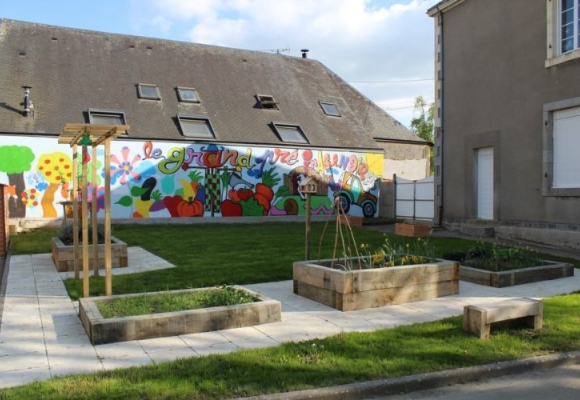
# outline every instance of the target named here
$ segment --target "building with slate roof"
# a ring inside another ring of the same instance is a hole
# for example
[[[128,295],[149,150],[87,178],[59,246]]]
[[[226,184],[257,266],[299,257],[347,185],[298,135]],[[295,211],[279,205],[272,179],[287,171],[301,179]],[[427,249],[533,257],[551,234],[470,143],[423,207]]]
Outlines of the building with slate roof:
[[[131,126],[129,132],[113,142],[111,164],[113,218],[154,218],[304,215],[304,194],[300,192],[300,183],[307,177],[314,177],[318,183],[317,193],[313,196],[312,213],[319,215],[333,213],[333,198],[339,198],[347,213],[368,217],[379,216],[379,181],[396,173],[422,179],[429,169],[428,145],[321,63],[311,59],[252,51],[59,27],[0,19],[0,182],[8,186],[9,217],[14,218],[60,218],[64,212],[58,204],[69,199],[72,186],[72,155],[70,147],[56,143],[66,123],[122,124]],[[86,156],[84,160],[99,171],[95,185],[99,199],[102,195],[103,166]]]

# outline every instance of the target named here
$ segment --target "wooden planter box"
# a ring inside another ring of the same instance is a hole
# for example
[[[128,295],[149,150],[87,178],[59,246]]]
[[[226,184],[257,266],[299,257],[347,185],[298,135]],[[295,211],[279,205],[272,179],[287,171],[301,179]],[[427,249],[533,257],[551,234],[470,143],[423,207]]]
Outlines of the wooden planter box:
[[[66,245],[57,237],[53,237],[51,242],[52,252],[52,258],[58,272],[74,271],[74,245]],[[111,239],[111,256],[113,268],[122,268],[128,266],[127,244],[113,236]],[[105,267],[105,244],[98,244],[98,254],[99,260],[98,264],[100,269]],[[93,269],[93,247],[89,244],[89,268]],[[77,258],[79,261],[80,268],[82,268],[82,245],[79,244]]]
[[[513,270],[509,271],[494,272],[466,266],[460,266],[460,280],[482,285],[499,288],[547,280],[551,280],[556,279],[574,276],[574,266],[566,263],[558,263],[546,261],[546,265],[530,268]]]
[[[239,287],[235,288],[247,291],[259,297],[259,301],[252,303],[228,306],[163,313],[115,318],[104,318],[98,309],[97,302],[108,302],[121,297],[143,296],[143,294],[131,294],[86,298],[80,298],[79,303],[79,313],[84,327],[93,345],[108,343],[178,335],[237,328],[281,321],[281,306],[280,302],[261,295],[255,292]],[[171,291],[169,293],[183,293],[204,290],[209,290],[215,288],[202,288]],[[159,292],[145,294],[148,295],[155,295]]]
[[[354,226],[361,227],[363,224],[363,217],[344,215],[346,214],[339,214],[338,217],[338,222],[341,224],[346,224],[350,226]]]
[[[395,225],[395,234],[402,236],[415,237],[424,237],[430,234],[432,230],[431,226],[419,224],[397,223]]]
[[[431,263],[406,266],[346,271],[330,268],[331,260],[310,261],[294,262],[293,267],[294,293],[342,311],[349,311],[418,301],[455,294],[459,293],[459,262],[441,260]]]

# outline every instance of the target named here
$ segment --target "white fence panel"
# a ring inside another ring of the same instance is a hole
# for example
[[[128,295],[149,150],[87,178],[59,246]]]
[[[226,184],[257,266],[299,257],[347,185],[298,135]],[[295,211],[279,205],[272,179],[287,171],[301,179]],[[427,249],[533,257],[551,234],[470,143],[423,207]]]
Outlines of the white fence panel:
[[[419,180],[408,180],[395,176],[395,191],[396,195],[395,208],[395,216],[398,218],[418,220],[428,220],[432,221],[434,217],[434,177],[432,176]]]

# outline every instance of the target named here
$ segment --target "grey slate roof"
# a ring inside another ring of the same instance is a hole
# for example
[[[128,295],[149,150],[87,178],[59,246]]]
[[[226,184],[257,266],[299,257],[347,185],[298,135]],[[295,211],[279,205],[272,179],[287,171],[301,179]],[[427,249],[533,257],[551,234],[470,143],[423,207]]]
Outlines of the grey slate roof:
[[[311,59],[183,42],[96,32],[2,19],[0,23],[0,133],[28,133],[54,135],[61,132],[66,123],[88,123],[87,109],[122,110],[125,114],[131,138],[150,140],[194,140],[182,136],[176,118],[177,114],[209,117],[219,143],[283,145],[271,126],[271,121],[300,124],[312,147],[323,147],[357,149],[380,149],[373,138],[415,141],[422,141],[380,108],[319,62]],[[138,99],[137,83],[158,84],[161,101]],[[179,102],[176,91],[177,86],[195,88],[202,101],[198,104]],[[32,86],[30,97],[34,105],[34,117],[22,117],[23,85]],[[272,95],[279,104],[279,111],[261,109],[257,104],[255,94]],[[318,100],[335,103],[343,116],[333,117],[324,115]]]

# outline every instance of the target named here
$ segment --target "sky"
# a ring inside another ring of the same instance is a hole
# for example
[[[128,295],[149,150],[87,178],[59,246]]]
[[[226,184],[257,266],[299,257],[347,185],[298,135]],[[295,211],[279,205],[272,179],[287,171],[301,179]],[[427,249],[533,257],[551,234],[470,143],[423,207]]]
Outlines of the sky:
[[[106,32],[190,42],[243,49],[277,53],[288,56],[301,57],[301,49],[309,49],[308,57],[321,62],[408,128],[413,117],[418,115],[413,106],[415,97],[422,96],[430,104],[434,99],[434,22],[425,12],[439,0],[98,0],[26,0],[0,0],[0,18]]]

